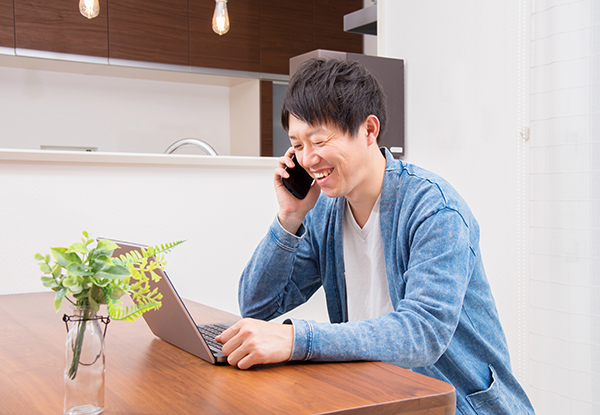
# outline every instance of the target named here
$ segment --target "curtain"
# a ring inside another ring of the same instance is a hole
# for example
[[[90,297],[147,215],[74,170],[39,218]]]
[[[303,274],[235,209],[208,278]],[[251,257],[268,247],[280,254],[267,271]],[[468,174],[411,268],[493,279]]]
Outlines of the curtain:
[[[569,1],[565,0],[534,0],[531,4],[530,83],[530,116],[531,138],[529,142],[529,316],[527,390],[539,415],[600,414],[600,26],[600,0]]]

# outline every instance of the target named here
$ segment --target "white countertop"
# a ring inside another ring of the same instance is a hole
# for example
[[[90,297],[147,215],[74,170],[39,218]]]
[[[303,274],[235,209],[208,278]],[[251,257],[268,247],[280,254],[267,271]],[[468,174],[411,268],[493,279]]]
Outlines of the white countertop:
[[[47,150],[0,149],[0,163],[18,162],[64,164],[107,164],[130,165],[147,165],[199,166],[206,166],[244,168],[275,168],[277,164],[277,158],[271,157],[218,156],[176,154],[134,153],[99,152],[57,151]]]

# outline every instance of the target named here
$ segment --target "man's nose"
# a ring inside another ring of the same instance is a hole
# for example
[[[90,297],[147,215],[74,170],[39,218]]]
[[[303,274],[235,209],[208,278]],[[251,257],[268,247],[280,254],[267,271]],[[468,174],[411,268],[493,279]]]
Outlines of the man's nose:
[[[316,165],[317,165],[320,160],[320,158],[316,152],[311,148],[308,145],[303,151],[301,163],[306,170],[308,170],[312,167]]]

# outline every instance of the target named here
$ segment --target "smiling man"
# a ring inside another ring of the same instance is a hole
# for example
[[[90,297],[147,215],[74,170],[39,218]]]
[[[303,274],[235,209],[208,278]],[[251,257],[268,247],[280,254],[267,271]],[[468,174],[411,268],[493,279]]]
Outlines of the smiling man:
[[[449,184],[439,177],[415,166],[394,159],[386,149],[380,149],[377,140],[387,124],[385,97],[379,84],[368,71],[356,63],[320,59],[305,62],[292,78],[283,104],[282,122],[289,135],[291,147],[281,159],[273,177],[280,211],[245,269],[240,282],[239,298],[243,319],[218,337],[230,363],[244,369],[253,365],[291,360],[335,361],[382,360],[449,382],[457,389],[457,414],[533,414],[533,409],[524,391],[512,374],[507,345],[484,269],[479,248],[479,227],[466,203]],[[281,325],[267,322],[307,301],[322,286],[325,291],[330,323],[292,319]],[[307,196],[300,200],[291,195],[280,181],[288,176],[285,166],[293,167],[292,154],[315,180]]]

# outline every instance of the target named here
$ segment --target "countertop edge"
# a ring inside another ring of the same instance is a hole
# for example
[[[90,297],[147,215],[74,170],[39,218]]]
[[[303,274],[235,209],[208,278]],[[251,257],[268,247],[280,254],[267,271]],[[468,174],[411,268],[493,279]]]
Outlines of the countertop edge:
[[[73,164],[104,164],[133,165],[195,166],[261,168],[275,168],[277,164],[277,158],[271,157],[219,156],[172,154],[140,153],[94,152],[60,151],[12,149],[0,149],[0,163],[15,162]]]

